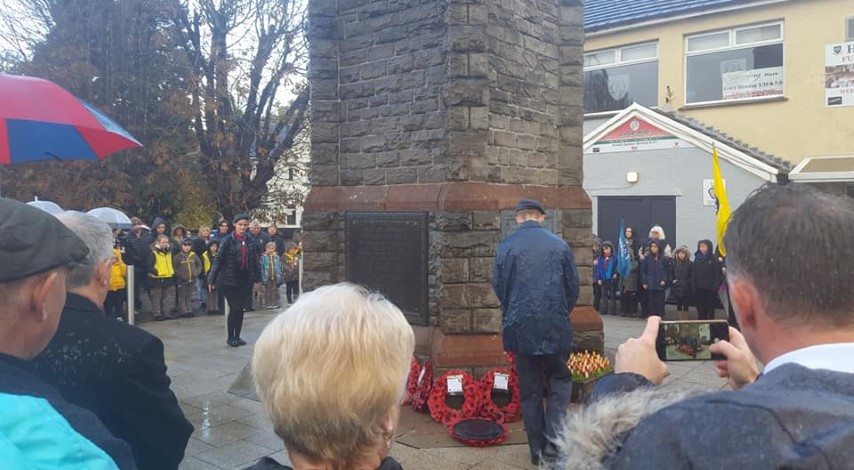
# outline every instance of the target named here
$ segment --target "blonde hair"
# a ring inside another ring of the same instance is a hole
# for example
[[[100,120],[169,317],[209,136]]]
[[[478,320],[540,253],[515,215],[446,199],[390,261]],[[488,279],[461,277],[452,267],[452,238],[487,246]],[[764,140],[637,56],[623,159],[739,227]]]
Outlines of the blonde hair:
[[[388,438],[386,424],[390,418],[396,418],[396,408],[402,397],[415,342],[413,331],[400,310],[381,295],[352,284],[343,283],[324,287],[302,295],[296,303],[269,323],[256,343],[252,366],[256,388],[276,432],[288,449],[316,459],[335,461],[354,462],[366,455]]]

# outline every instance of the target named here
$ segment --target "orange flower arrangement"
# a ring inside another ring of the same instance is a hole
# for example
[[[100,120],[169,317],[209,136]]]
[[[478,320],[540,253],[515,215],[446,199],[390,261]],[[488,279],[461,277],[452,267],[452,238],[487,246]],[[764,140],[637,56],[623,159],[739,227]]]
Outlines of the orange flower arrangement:
[[[613,369],[608,359],[597,352],[584,351],[583,353],[571,353],[567,365],[572,374],[573,381],[577,381],[582,382],[598,378],[613,371]]]

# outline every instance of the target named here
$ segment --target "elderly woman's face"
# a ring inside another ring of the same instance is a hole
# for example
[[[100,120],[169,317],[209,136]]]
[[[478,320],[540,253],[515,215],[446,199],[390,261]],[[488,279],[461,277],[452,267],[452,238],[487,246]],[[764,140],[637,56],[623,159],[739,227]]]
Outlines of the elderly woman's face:
[[[657,231],[652,231],[650,234],[651,238],[656,240],[660,239],[660,233],[656,230]]]

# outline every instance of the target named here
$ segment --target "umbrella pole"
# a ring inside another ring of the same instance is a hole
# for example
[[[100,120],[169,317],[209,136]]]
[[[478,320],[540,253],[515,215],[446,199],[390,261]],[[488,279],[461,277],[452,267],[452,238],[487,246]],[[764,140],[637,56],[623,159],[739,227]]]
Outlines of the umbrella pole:
[[[127,306],[128,310],[127,314],[128,322],[131,326],[135,324],[135,298],[134,294],[135,280],[135,271],[133,265],[129,265],[127,272],[127,293],[128,291],[127,300]]]

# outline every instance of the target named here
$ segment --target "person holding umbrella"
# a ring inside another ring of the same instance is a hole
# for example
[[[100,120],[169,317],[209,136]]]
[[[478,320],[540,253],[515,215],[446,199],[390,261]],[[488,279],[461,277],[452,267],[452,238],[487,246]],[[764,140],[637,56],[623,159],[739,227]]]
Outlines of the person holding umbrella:
[[[219,254],[212,261],[208,282],[223,293],[229,305],[230,311],[227,320],[228,333],[227,344],[233,348],[247,343],[240,337],[244,315],[251,305],[253,286],[261,284],[260,255],[259,248],[247,231],[250,219],[248,214],[239,214],[233,218],[234,231],[222,240],[219,249]]]

